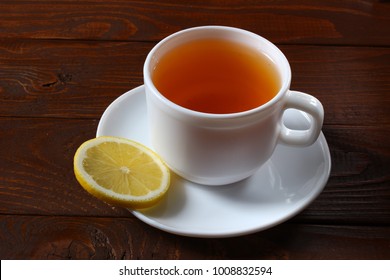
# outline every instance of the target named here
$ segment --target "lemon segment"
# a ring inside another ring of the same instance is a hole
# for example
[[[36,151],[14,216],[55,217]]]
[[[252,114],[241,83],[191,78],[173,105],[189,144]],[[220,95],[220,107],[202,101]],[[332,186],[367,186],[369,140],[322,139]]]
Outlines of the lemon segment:
[[[74,171],[76,178],[82,187],[97,198],[114,205],[132,208],[142,208],[149,207],[157,203],[164,195],[167,191],[170,183],[170,170],[155,152],[137,142],[123,138],[107,136],[102,136],[84,142],[77,150],[74,157]]]

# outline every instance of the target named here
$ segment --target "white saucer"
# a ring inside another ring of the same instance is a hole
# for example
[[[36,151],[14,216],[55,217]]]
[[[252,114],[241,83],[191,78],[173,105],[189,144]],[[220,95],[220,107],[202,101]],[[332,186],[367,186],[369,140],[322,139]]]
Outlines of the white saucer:
[[[171,186],[165,198],[155,207],[141,211],[129,210],[139,219],[152,226],[171,233],[188,236],[205,237],[225,237],[243,235],[266,229],[281,223],[299,213],[317,197],[324,187],[330,174],[331,162],[329,150],[323,133],[312,146],[304,148],[297,148],[281,145],[277,146],[271,159],[253,176],[243,181],[233,184],[222,186],[206,186],[193,183],[174,175]],[[147,124],[146,102],[145,98],[144,87],[140,86],[124,94],[118,98],[106,109],[98,125],[97,136],[108,135],[129,138],[144,144],[150,147]],[[284,116],[284,123],[291,128],[305,129],[308,125],[308,115],[295,110],[288,110]]]

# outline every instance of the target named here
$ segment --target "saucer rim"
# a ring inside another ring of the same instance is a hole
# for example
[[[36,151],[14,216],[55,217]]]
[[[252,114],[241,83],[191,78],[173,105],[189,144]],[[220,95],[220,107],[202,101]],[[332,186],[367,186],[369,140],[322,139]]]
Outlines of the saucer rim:
[[[128,209],[134,216],[149,225],[156,228],[173,234],[190,237],[213,238],[220,238],[240,236],[262,231],[273,227],[282,223],[290,219],[298,214],[311,204],[315,200],[325,187],[329,178],[331,169],[331,158],[329,148],[325,136],[321,130],[319,137],[315,143],[320,142],[320,146],[324,159],[324,171],[320,177],[323,177],[323,181],[317,181],[313,184],[312,191],[302,199],[303,200],[298,207],[294,207],[289,213],[281,218],[269,223],[247,229],[241,230],[238,228],[216,232],[216,230],[208,231],[204,229],[203,230],[199,230],[180,228],[162,223],[152,218],[145,214],[140,210]],[[137,94],[144,94],[145,90],[143,84],[126,92],[119,96],[109,104],[103,113],[99,121],[96,134],[96,137],[106,135],[103,128],[108,116],[118,105],[131,96]],[[183,179],[187,183],[193,183]]]

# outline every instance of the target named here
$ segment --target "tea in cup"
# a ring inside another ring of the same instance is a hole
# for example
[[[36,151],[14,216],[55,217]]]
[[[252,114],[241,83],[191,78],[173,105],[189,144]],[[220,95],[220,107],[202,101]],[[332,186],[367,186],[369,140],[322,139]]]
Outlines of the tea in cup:
[[[220,185],[237,182],[254,174],[271,156],[278,143],[297,146],[308,146],[315,142],[321,130],[324,114],[322,104],[314,97],[304,93],[290,90],[291,72],[289,64],[283,53],[273,44],[261,36],[238,28],[219,26],[202,26],[188,29],[172,34],[157,44],[149,53],[144,64],[144,80],[151,141],[154,149],[174,172],[188,180],[201,184]],[[290,108],[300,110],[311,116],[310,128],[306,130],[294,130],[286,127],[282,120],[284,111]]]

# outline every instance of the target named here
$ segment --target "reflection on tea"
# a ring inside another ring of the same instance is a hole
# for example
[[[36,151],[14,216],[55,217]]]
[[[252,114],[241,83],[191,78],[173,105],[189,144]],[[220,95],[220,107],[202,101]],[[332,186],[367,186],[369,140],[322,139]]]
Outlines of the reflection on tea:
[[[166,53],[157,64],[152,76],[153,81],[156,87],[166,98],[183,107],[200,112],[220,114],[241,112],[255,108],[271,100],[277,93],[280,87],[280,81],[278,73],[272,61],[260,52],[238,43],[220,39],[203,39],[182,44]]]

